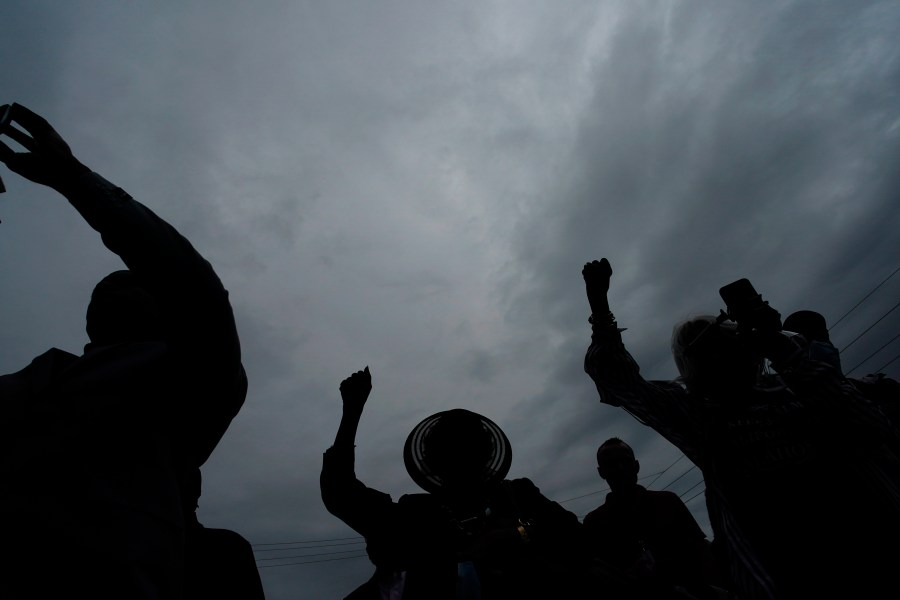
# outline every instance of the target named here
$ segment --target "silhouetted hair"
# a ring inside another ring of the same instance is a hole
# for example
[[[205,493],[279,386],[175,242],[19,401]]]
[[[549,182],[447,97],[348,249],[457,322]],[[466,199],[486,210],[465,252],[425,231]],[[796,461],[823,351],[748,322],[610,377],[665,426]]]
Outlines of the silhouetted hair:
[[[690,389],[706,393],[715,388],[741,388],[752,385],[760,373],[762,358],[748,345],[742,342],[738,334],[736,322],[707,315],[701,315],[675,326],[672,338],[672,351],[675,362],[681,376],[680,380]]]
[[[715,327],[717,318],[711,315],[701,315],[682,322],[674,326],[671,345],[674,361],[683,381],[689,385],[696,382],[699,374],[700,367],[697,360],[697,344],[701,335],[707,332],[708,328]]]
[[[634,455],[634,452],[630,445],[625,442],[621,439],[617,437],[611,437],[602,443],[598,448],[596,454],[597,461],[599,465],[600,460],[600,456],[603,450],[608,447],[614,445],[620,445],[624,446],[630,450],[632,455]]]

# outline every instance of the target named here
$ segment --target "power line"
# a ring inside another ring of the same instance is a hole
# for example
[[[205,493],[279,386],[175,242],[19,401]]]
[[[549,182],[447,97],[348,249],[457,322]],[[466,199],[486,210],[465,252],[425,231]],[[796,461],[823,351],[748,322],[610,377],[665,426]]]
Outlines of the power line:
[[[253,551],[254,553],[279,551],[302,550],[329,547],[351,545],[356,545],[365,543],[365,538],[360,538],[356,541],[334,543],[332,544],[323,544],[300,546],[288,546],[277,548],[255,549]]]
[[[609,488],[605,488],[600,490],[599,490],[578,496],[575,497],[557,501],[559,503],[563,503],[579,499],[599,494],[609,490]]]
[[[865,296],[855,305],[842,316],[827,329],[830,331],[847,316],[851,313],[861,304],[867,299],[885,283],[899,271],[900,271],[900,267],[898,267],[880,283]]]
[[[675,483],[680,479],[693,470],[697,468],[696,465],[693,465],[676,478],[667,484],[661,489],[663,490],[667,489],[667,488]]]
[[[853,368],[846,372],[846,375],[849,375],[863,364],[866,362],[885,348],[895,340],[900,338],[900,332],[890,340],[883,345],[857,364]],[[878,370],[881,371],[881,369]]]
[[[877,373],[884,372],[885,369],[891,364],[899,359],[900,359],[900,353],[893,358],[875,371]]]
[[[683,499],[685,495],[689,493],[694,489],[700,485],[704,483],[705,479],[702,479],[699,481],[693,486],[678,496]]]
[[[704,487],[705,488],[684,502],[686,504],[687,504],[697,497],[702,494],[706,491],[706,488]]]
[[[343,557],[325,559],[309,561],[304,561],[275,565],[265,565],[257,566],[258,569],[290,566],[295,565],[300,565],[334,561],[355,559],[360,558],[367,558],[367,554],[362,554],[357,556]]]
[[[666,472],[686,456],[682,453],[678,458],[665,469],[659,473],[655,479],[647,485],[648,490],[665,472]]]
[[[301,541],[285,542],[261,543],[251,544],[252,547],[265,546],[286,545],[299,544],[303,544],[338,541],[365,539],[361,536],[353,536],[355,537],[332,538],[328,539],[312,540]]]
[[[350,550],[329,552],[288,556],[268,558],[256,559],[257,563],[264,561],[271,561],[284,560],[298,558],[304,558],[340,554],[345,554],[362,551],[360,549],[353,549],[355,550]]]
[[[900,306],[900,302],[896,304],[877,320],[849,343],[843,347],[840,351],[841,353],[848,348],[892,312]]]

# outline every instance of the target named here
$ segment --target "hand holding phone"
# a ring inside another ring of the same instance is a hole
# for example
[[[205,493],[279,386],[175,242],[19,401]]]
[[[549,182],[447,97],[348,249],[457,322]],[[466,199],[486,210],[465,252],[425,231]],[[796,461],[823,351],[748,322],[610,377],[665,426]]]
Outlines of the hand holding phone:
[[[755,289],[748,279],[743,278],[720,288],[719,293],[727,308],[727,313],[730,319],[738,323],[739,328],[744,330],[775,331],[781,330],[781,324],[780,313],[770,306]]]

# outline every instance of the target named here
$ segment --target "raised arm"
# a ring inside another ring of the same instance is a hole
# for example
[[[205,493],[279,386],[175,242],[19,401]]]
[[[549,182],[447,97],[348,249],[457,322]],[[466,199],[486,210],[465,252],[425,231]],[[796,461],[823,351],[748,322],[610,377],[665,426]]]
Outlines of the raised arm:
[[[647,381],[641,376],[639,366],[622,343],[621,329],[610,309],[608,298],[612,270],[608,259],[602,258],[585,264],[582,271],[588,300],[592,313],[589,319],[592,327],[591,344],[586,352],[584,369],[594,382],[603,403],[623,408],[640,422],[651,427],[685,452],[692,460],[697,457],[696,439],[697,425],[688,411],[685,389],[676,381]]]
[[[616,320],[609,307],[608,294],[612,272],[611,266],[607,258],[585,264],[582,271],[587,297],[591,310],[591,314],[588,320],[592,327],[592,341],[585,358],[585,370],[596,383],[603,402],[615,406],[623,406],[627,403],[620,392],[625,392],[636,386],[642,386],[646,384],[640,374],[638,365],[624,347]]]
[[[100,235],[105,245],[120,257],[151,294],[164,303],[171,316],[178,317],[198,305],[207,308],[209,301],[229,309],[227,295],[211,266],[174,228],[128,194],[82,164],[72,153],[68,145],[46,120],[21,105],[14,104],[9,107],[8,123],[0,125],[0,132],[22,145],[28,151],[17,153],[0,141],[0,160],[12,171],[36,183],[48,186],[62,194]],[[203,310],[182,319],[193,324],[196,317],[203,319]],[[6,112],[7,106],[2,106],[0,113]]]
[[[342,381],[339,388],[343,404],[342,417],[333,446],[344,449],[352,449],[355,445],[355,439],[358,427],[364,407],[372,388],[371,376],[368,366],[364,370],[359,371]]]
[[[343,409],[342,416],[333,445],[325,452],[320,477],[320,492],[326,509],[356,531],[367,538],[370,544],[382,542],[390,536],[389,526],[395,505],[388,494],[367,487],[355,476],[355,439],[362,412],[372,388],[371,375],[367,367],[343,380],[340,387]]]
[[[586,287],[587,298],[591,309],[591,316],[588,320],[592,323],[608,323],[613,324],[615,321],[610,309],[608,301],[608,293],[612,271],[610,263],[605,257],[599,261],[595,260],[584,265],[582,272]]]
[[[107,248],[119,255],[143,288],[157,303],[164,322],[160,336],[166,342],[176,364],[183,367],[178,389],[185,405],[177,408],[183,411],[193,460],[199,464],[205,461],[240,408],[246,395],[247,381],[241,363],[240,346],[233,314],[227,292],[211,266],[181,234],[146,207],[80,162],[63,139],[45,119],[19,104],[0,106],[0,115],[7,115],[0,125],[0,133],[19,143],[26,152],[15,152],[0,140],[0,160],[12,171],[36,183],[48,186],[62,194],[101,237]]]

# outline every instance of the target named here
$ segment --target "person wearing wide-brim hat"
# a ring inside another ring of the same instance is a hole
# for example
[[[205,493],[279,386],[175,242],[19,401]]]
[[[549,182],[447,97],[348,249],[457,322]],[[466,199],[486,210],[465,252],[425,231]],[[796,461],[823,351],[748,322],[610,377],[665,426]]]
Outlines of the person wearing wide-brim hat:
[[[325,508],[366,538],[368,555],[377,568],[373,577],[346,598],[397,598],[401,600],[455,598],[572,597],[578,582],[581,530],[577,517],[543,495],[528,478],[506,480],[513,452],[504,432],[488,417],[460,408],[437,413],[422,420],[407,437],[403,452],[405,465],[412,479],[428,493],[402,495],[395,503],[390,495],[365,486],[354,474],[355,434],[372,385],[368,366],[342,381],[343,416],[333,445],[325,452],[320,484]]]

